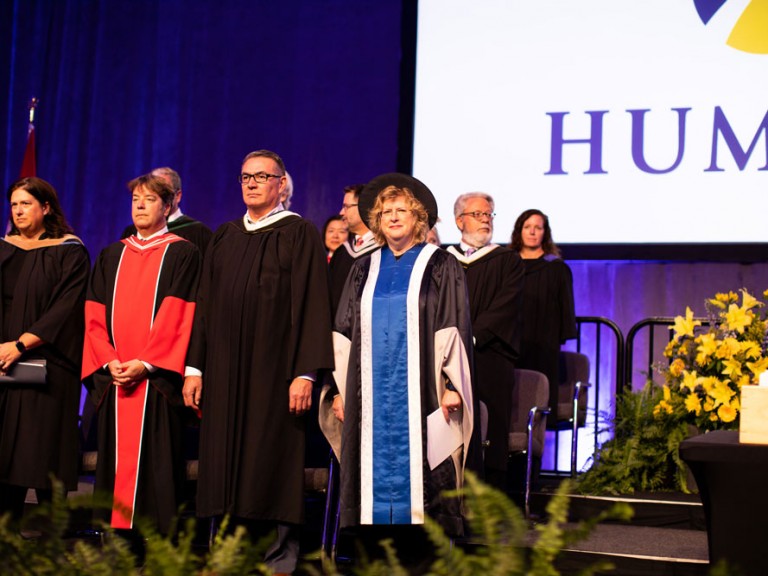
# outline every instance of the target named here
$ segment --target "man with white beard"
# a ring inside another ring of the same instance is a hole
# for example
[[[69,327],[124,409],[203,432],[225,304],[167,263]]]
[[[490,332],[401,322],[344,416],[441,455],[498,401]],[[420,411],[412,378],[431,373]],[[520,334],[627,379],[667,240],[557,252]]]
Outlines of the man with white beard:
[[[512,405],[515,363],[519,355],[521,328],[521,313],[524,266],[517,253],[507,248],[491,243],[494,217],[494,201],[490,195],[480,192],[472,192],[459,196],[454,205],[455,223],[463,235],[459,246],[447,249],[460,261],[465,271],[468,289],[474,346],[475,372],[475,388],[479,400],[487,404],[489,416],[487,439],[490,443],[484,453],[486,482],[505,491],[507,484],[508,436]]]

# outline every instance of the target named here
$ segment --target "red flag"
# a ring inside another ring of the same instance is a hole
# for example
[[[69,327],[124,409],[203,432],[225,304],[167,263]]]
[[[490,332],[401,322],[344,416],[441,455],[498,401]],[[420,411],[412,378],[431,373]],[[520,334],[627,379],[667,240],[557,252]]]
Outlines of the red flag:
[[[35,130],[34,125],[30,121],[28,132],[28,137],[23,160],[20,172],[20,178],[36,176],[36,165],[35,142]]]

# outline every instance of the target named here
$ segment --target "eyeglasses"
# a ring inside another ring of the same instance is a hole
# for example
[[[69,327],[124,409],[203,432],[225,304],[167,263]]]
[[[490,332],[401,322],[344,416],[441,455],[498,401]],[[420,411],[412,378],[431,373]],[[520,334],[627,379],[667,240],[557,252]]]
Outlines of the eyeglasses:
[[[359,205],[357,204],[342,204],[342,209],[346,211],[347,210],[353,207],[355,207]]]
[[[477,220],[481,220],[481,218],[486,218],[492,220],[495,218],[496,214],[491,212],[485,212],[476,211],[472,212],[466,212],[459,215],[464,216],[471,216]]]
[[[397,208],[395,209],[382,210],[381,214],[381,218],[393,219],[396,216],[398,220],[404,217],[408,213],[412,211],[402,208]]]
[[[243,173],[238,176],[238,181],[243,184],[248,183],[251,178],[257,183],[266,183],[271,178],[281,178],[282,176],[263,172],[259,172],[254,174]]]

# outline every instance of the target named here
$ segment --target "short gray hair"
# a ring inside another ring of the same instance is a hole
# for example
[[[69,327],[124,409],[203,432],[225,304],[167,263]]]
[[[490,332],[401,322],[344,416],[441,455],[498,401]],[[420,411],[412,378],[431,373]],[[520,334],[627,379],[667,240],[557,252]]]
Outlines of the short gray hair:
[[[291,201],[293,194],[294,189],[293,184],[293,180],[289,173],[285,170],[286,183],[285,187],[283,191],[280,196],[281,201],[285,209],[288,210],[291,204]]]
[[[475,198],[481,198],[487,201],[490,205],[491,211],[495,211],[495,203],[492,196],[483,192],[469,192],[459,196],[456,200],[454,206],[454,217],[457,218],[464,212],[468,200]]]
[[[152,170],[151,174],[155,176],[167,177],[169,179],[172,189],[174,193],[178,192],[182,188],[182,184],[180,176],[173,168],[167,167],[159,167]]]
[[[246,163],[249,159],[253,158],[262,157],[272,159],[278,166],[282,173],[279,175],[281,176],[285,175],[286,170],[285,165],[281,157],[277,153],[264,149],[254,151],[247,154],[243,159],[241,165]]]

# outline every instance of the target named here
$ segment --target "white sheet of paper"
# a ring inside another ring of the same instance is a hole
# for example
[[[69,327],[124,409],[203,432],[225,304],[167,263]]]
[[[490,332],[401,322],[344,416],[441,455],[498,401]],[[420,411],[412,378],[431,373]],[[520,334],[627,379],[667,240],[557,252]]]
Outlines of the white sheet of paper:
[[[448,423],[445,419],[442,410],[439,408],[427,417],[427,433],[428,461],[431,471],[452,454],[461,445],[463,440],[462,435],[461,416],[463,412],[457,412],[450,414]]]

